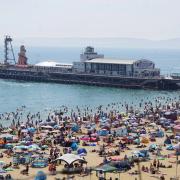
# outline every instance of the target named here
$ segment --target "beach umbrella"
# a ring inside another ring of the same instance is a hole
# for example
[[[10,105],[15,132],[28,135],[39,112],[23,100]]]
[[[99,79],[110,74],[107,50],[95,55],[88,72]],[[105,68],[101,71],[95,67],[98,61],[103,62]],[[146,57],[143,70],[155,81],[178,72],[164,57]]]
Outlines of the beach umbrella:
[[[173,147],[175,150],[180,150],[180,143],[179,143]]]
[[[61,128],[60,127],[59,125],[56,125],[52,128],[57,129]]]
[[[176,124],[180,124],[180,120],[177,120],[173,122]]]
[[[12,149],[13,147],[13,145],[9,143],[7,144],[5,144],[5,149]]]
[[[17,150],[27,150],[28,148],[28,146],[22,145],[18,145],[20,146],[16,146],[12,149],[16,151]]]
[[[48,129],[44,129],[40,132],[43,133],[44,133],[48,134],[49,132],[49,130]]]
[[[138,126],[138,123],[134,122],[133,121],[132,126]]]
[[[47,178],[46,174],[42,171],[38,171],[38,172],[34,180],[46,180]]]
[[[28,150],[33,151],[41,150],[41,149],[37,144],[33,144],[28,146]]]
[[[0,161],[0,167],[3,167],[6,163],[4,161]]]
[[[174,150],[174,148],[172,144],[169,145],[165,148],[168,150]]]
[[[6,129],[4,129],[4,130],[0,132],[4,133],[8,133],[14,131],[10,128]]]
[[[77,154],[81,156],[86,155],[87,155],[87,150],[85,148],[81,148],[77,150]]]
[[[149,125],[154,127],[157,126],[156,123],[150,123]]]
[[[157,150],[157,148],[158,148],[156,144],[152,144],[149,146],[149,150]]]
[[[2,134],[1,133],[0,138],[4,138],[8,139],[13,138],[13,135],[11,134],[5,133],[7,134]]]
[[[27,129],[29,132],[33,133],[37,130],[33,127],[31,127]]]
[[[48,149],[48,146],[46,145],[44,145],[43,144],[42,149]]]
[[[6,171],[1,168],[0,169],[0,175],[2,173],[6,173]]]
[[[78,149],[78,146],[76,142],[73,142],[71,145],[71,149],[74,151]]]
[[[22,129],[21,132],[24,133],[28,133],[28,129]]]
[[[45,125],[47,126],[41,126],[41,128],[46,129],[51,129],[52,131],[53,127],[49,125]]]
[[[59,133],[59,130],[56,129],[56,130],[51,131],[51,133]]]
[[[30,157],[33,158],[38,158],[40,156],[38,154],[34,154]]]

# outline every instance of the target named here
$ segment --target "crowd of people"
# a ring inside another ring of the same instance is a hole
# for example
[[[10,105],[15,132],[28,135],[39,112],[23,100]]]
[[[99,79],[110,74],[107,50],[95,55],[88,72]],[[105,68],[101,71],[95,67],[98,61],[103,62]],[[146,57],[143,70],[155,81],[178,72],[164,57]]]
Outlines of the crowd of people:
[[[62,169],[81,169],[80,174],[82,176],[97,170],[98,174],[93,178],[106,179],[106,170],[103,169],[105,164],[114,169],[112,172],[119,171],[128,171],[132,176],[135,175],[134,180],[140,172],[151,175],[156,175],[163,180],[165,177],[163,172],[163,168],[173,168],[174,164],[168,164],[169,161],[166,162],[166,158],[171,160],[172,156],[176,156],[180,149],[174,147],[179,143],[179,133],[174,133],[173,128],[178,120],[180,113],[180,97],[170,98],[163,96],[152,99],[141,99],[138,104],[131,103],[131,104],[119,102],[99,106],[95,108],[87,106],[71,108],[64,106],[58,109],[54,110],[33,113],[28,111],[26,106],[19,107],[15,112],[0,113],[0,120],[1,124],[0,131],[0,158],[7,162],[1,166],[4,173],[9,173],[5,179],[11,179],[15,172],[19,172],[24,176],[32,174],[36,175],[37,171],[32,171],[33,167],[44,168],[48,179],[57,178],[61,179],[65,178]],[[77,154],[84,159],[68,164],[66,160],[57,160],[65,154]],[[136,170],[135,163],[141,161],[141,169]],[[167,151],[171,144],[173,151]],[[165,159],[165,164],[163,164],[160,158]],[[93,156],[97,161],[91,161]],[[83,152],[79,154],[79,149]],[[78,179],[76,175],[72,177]],[[56,170],[58,167],[61,171]],[[77,172],[71,171],[72,174]],[[21,161],[24,157],[24,162]],[[145,175],[146,179],[149,176]]]

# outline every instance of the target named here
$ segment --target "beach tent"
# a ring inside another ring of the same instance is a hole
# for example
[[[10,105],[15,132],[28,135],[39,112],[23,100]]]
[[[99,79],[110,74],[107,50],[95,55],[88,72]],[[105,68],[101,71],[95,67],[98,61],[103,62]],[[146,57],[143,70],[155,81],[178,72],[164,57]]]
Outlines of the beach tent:
[[[170,138],[166,138],[164,142],[164,144],[169,145],[167,144],[172,144],[171,141],[171,139]]]
[[[48,166],[48,159],[44,158],[39,158],[41,159],[36,159],[33,161],[31,166],[34,168],[43,168]]]
[[[79,130],[79,126],[77,124],[73,124],[72,128],[70,129],[74,132],[78,132]]]
[[[77,150],[77,154],[83,156],[81,155],[86,155],[87,153],[86,149],[85,148],[81,148]]]
[[[151,144],[149,147],[150,152],[152,150],[157,150],[158,148],[156,144]]]
[[[13,158],[13,164],[16,165],[20,163],[19,160],[19,156],[18,155],[14,155]]]
[[[54,129],[60,129],[62,127],[60,126],[56,124],[56,125],[53,126]]]
[[[6,149],[12,149],[13,147],[13,145],[9,143],[7,144],[5,144],[4,147]]]
[[[149,143],[149,139],[145,137],[143,137],[141,141],[141,143],[148,144]]]
[[[141,139],[137,138],[133,141],[135,143],[133,144],[139,145],[140,144],[140,140]]]
[[[28,133],[28,129],[22,129],[21,132],[24,133]]]
[[[37,130],[33,127],[28,128],[26,129],[31,133],[35,133],[36,131]]]
[[[2,168],[6,163],[4,161],[0,161],[0,168]]]
[[[99,136],[107,136],[109,133],[109,131],[105,129],[101,129],[103,130],[99,130],[98,133]]]
[[[164,113],[164,117],[168,119],[175,120],[173,121],[177,120],[177,112],[174,112],[168,111]]]
[[[27,150],[28,148],[28,146],[20,145],[18,146],[14,146],[13,150],[16,150],[14,151],[19,150]]]
[[[149,157],[149,153],[148,150],[141,150],[139,151],[132,152],[134,153],[132,154],[139,158],[140,157]]]
[[[47,180],[47,176],[46,175],[43,171],[39,171],[35,177],[35,179],[33,180]]]
[[[127,128],[122,128],[115,130],[116,134],[116,136],[118,136],[122,137],[127,135]]]
[[[172,144],[169,145],[165,148],[168,150],[174,150],[174,148]]]
[[[42,145],[41,149],[43,150],[47,150],[48,148],[48,146],[46,145]]]
[[[29,145],[28,148],[29,151],[34,151],[41,150],[41,148],[36,144],[31,144],[33,145]]]
[[[49,125],[45,125],[47,126],[41,126],[40,128],[43,130],[47,130],[52,131],[53,129],[53,127]]]
[[[158,125],[155,123],[150,123],[149,126],[156,127]]]
[[[180,120],[177,120],[173,122],[177,125],[180,124]]]
[[[68,166],[69,166],[76,161],[78,161],[87,162],[85,160],[78,155],[72,154],[64,154],[64,155],[56,159],[55,161],[59,160],[64,161],[66,162]]]
[[[180,124],[179,124],[177,126],[176,124],[173,128],[174,132],[174,134],[180,134]]]
[[[7,134],[2,134],[0,135],[0,139],[12,140],[14,135],[6,133]]]
[[[134,122],[130,124],[135,127],[136,127],[140,125],[136,122]]]
[[[11,128],[7,128],[9,129],[4,129],[4,130],[0,132],[2,133],[9,133],[13,131]]]
[[[78,146],[76,142],[73,142],[71,145],[71,149],[74,151],[76,151],[78,148]]]
[[[20,157],[19,161],[20,159],[20,164],[26,164],[31,162],[31,154],[24,154],[22,155],[24,156]]]
[[[176,150],[180,150],[180,143],[178,143],[178,144],[174,146],[175,151]]]
[[[0,139],[0,147],[3,147],[5,143],[3,139]]]
[[[158,130],[156,133],[156,137],[164,137],[164,132],[162,130]]]
[[[0,175],[2,173],[6,173],[6,171],[1,168],[0,169]]]

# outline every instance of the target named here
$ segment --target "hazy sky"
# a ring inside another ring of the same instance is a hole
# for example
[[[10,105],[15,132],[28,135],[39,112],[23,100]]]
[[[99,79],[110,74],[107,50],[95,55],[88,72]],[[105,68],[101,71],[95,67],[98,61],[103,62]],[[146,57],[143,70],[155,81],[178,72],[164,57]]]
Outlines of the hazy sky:
[[[167,39],[180,37],[180,0],[0,0],[0,37],[4,36],[5,34],[9,34],[14,37],[122,37],[154,39]]]

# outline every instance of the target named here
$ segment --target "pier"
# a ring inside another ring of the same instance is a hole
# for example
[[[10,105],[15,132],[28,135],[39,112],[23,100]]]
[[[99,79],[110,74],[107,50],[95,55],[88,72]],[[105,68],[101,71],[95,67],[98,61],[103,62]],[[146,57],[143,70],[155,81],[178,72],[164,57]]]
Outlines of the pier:
[[[164,90],[173,90],[180,89],[180,79],[175,79],[153,78],[144,78],[126,77],[110,76],[100,75],[86,74],[64,73],[47,73],[28,71],[18,71],[14,70],[0,69],[0,78],[5,79],[10,79],[27,81],[40,82],[50,82],[54,83],[71,84],[78,84],[96,86],[114,87],[121,88],[145,89]]]

